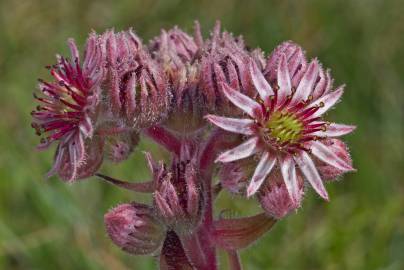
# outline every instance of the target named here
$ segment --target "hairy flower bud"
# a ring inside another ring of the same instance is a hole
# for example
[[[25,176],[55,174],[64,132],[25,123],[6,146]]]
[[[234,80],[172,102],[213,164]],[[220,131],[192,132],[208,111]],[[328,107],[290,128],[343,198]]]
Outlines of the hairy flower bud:
[[[176,27],[166,32],[163,30],[160,36],[156,37],[150,44],[150,50],[154,59],[161,65],[168,79],[169,86],[173,96],[172,103],[172,110],[169,117],[165,123],[167,127],[181,134],[186,134],[194,132],[198,130],[206,124],[203,117],[206,112],[204,104],[203,94],[198,86],[200,78],[200,65],[198,60],[201,50],[201,38],[199,24],[195,24],[195,36],[192,37]]]
[[[111,110],[118,116],[122,115],[129,127],[142,128],[148,127],[156,123],[165,118],[169,109],[171,95],[166,84],[166,79],[163,71],[151,58],[148,52],[143,49],[140,39],[130,30],[123,32],[115,33],[111,30],[104,34],[106,42],[109,78],[108,95],[112,106]]]
[[[221,88],[221,84],[225,83],[230,85],[232,88],[249,96],[256,96],[251,83],[248,67],[250,61],[254,60],[245,47],[244,42],[241,36],[236,38],[230,33],[220,31],[220,24],[217,23],[211,35],[211,39],[206,43],[201,60],[201,86],[206,97],[208,108],[210,112],[221,112],[225,114],[234,114],[234,111],[224,94]]]
[[[133,151],[137,145],[139,141],[139,134],[136,130],[134,131],[122,132],[114,136],[110,136],[106,138],[106,142],[105,149],[106,157],[113,162],[119,163],[127,159]]]
[[[195,167],[194,161],[187,160],[187,161],[174,160],[170,169],[166,169],[162,163],[158,170],[154,170],[155,179],[157,180],[157,188],[154,194],[154,201],[160,216],[168,227],[180,234],[191,232],[200,222],[203,210],[203,193],[201,185],[201,181]]]
[[[131,204],[121,204],[109,211],[104,218],[107,232],[114,243],[126,252],[137,255],[144,255],[157,253],[162,246],[166,232],[164,227],[153,213],[153,209],[146,205],[132,202]]]
[[[298,190],[296,190],[296,200],[290,195],[286,186],[283,180],[280,172],[278,171],[270,175],[258,193],[257,196],[260,203],[265,212],[271,216],[277,219],[281,219],[294,210],[300,207],[304,192],[303,191],[303,180],[301,176],[297,176],[298,186],[297,184]]]

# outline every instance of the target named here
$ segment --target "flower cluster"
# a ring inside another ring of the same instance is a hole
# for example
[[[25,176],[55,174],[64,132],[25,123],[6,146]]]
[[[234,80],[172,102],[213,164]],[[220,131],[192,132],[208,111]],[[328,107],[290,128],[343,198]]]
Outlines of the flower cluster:
[[[243,38],[221,30],[220,23],[216,24],[208,39],[204,39],[197,22],[192,37],[177,27],[162,33],[146,44],[131,30],[121,32],[107,31],[103,34],[90,33],[85,46],[83,61],[80,60],[78,48],[73,40],[68,41],[72,57],[66,58],[58,55],[56,64],[48,67],[52,77],[51,81],[39,80],[39,94],[33,94],[39,104],[32,113],[32,126],[41,138],[39,149],[45,149],[55,143],[57,147],[53,166],[47,176],[57,175],[64,180],[72,182],[95,175],[117,186],[136,192],[151,193],[153,198],[151,205],[137,203],[121,204],[109,211],[105,216],[107,231],[113,242],[127,252],[138,255],[160,255],[160,264],[163,269],[216,269],[215,249],[219,247],[228,250],[231,258],[236,250],[246,247],[263,235],[274,223],[300,207],[306,190],[310,185],[325,201],[330,199],[323,183],[354,170],[347,146],[338,137],[352,132],[356,127],[327,121],[324,116],[342,97],[344,86],[334,88],[329,70],[324,70],[318,59],[308,60],[301,46],[289,41],[282,43],[268,57],[259,49],[252,50],[245,45]],[[97,173],[105,158],[115,163],[125,161],[135,149],[142,135],[148,137],[170,153],[170,161],[155,161],[149,151],[145,155],[151,174],[151,180],[143,183],[123,181]],[[262,213],[250,217],[234,219],[216,219],[213,210],[214,200],[223,189],[238,196],[255,197],[263,209]]]

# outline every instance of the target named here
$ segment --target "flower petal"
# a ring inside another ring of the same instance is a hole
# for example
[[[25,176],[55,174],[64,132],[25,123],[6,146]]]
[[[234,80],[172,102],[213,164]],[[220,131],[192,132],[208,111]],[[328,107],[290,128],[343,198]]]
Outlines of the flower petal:
[[[227,131],[246,135],[251,135],[255,132],[252,128],[254,124],[254,121],[250,119],[242,119],[232,118],[222,117],[214,115],[209,115],[205,116],[205,118],[217,126]]]
[[[286,156],[280,163],[281,171],[284,181],[285,185],[292,200],[294,204],[300,204],[301,196],[301,194],[296,174],[295,163],[292,157],[290,156]]]
[[[258,103],[247,96],[244,95],[239,92],[234,90],[227,85],[226,83],[222,83],[221,88],[228,99],[236,106],[245,112],[249,115],[254,118],[260,115],[261,115],[261,107]]]
[[[257,143],[258,143],[259,138],[257,137],[252,137],[252,138],[240,145],[219,155],[215,161],[216,162],[221,162],[225,163],[230,162],[248,157],[252,155],[258,151]]]
[[[276,162],[276,157],[270,157],[268,152],[265,152],[262,156],[254,172],[254,174],[247,189],[247,197],[250,197],[256,193],[268,175],[271,171]]]
[[[307,100],[307,99],[311,93],[318,74],[319,68],[319,64],[317,60],[315,59],[309,65],[294,94],[291,103],[292,105],[298,103],[298,102]]]
[[[323,198],[328,201],[329,199],[328,194],[323,184],[323,182],[312,160],[309,156],[305,151],[301,151],[298,155],[294,157],[294,159],[298,165],[299,165],[300,169],[306,178],[307,180],[318,194]]]
[[[320,98],[311,104],[315,104],[319,106],[321,107],[312,115],[312,118],[318,117],[325,113],[327,111],[339,100],[343,93],[344,86],[341,86],[336,90]]]
[[[285,54],[282,54],[278,67],[277,75],[277,79],[279,88],[278,93],[278,105],[283,104],[283,103],[287,97],[287,96],[292,94],[291,87],[291,81],[289,72],[288,67],[287,59]]]
[[[318,131],[313,133],[314,136],[325,137],[337,137],[345,135],[350,133],[356,129],[356,126],[350,125],[340,124],[334,123],[330,123],[332,124],[328,125],[325,131]]]
[[[253,84],[259,94],[259,95],[264,102],[268,101],[270,96],[274,95],[274,91],[272,89],[270,85],[266,80],[261,71],[260,71],[255,63],[251,61],[250,64],[250,72]]]
[[[321,160],[330,165],[338,169],[345,171],[349,171],[353,170],[352,166],[344,161],[344,160],[340,158],[328,147],[322,143],[317,141],[313,141],[311,145],[312,154],[314,155]]]

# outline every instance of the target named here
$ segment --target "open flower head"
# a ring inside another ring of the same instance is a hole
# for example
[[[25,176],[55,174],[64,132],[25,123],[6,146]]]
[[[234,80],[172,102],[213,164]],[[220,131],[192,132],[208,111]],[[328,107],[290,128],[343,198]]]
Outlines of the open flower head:
[[[300,190],[297,178],[296,167],[319,195],[328,201],[328,195],[316,166],[318,160],[337,169],[342,173],[353,170],[350,160],[339,157],[334,148],[326,143],[327,139],[344,135],[354,130],[354,126],[332,123],[323,120],[323,114],[338,102],[343,93],[343,86],[332,91],[331,80],[326,78],[317,59],[312,60],[305,69],[303,75],[294,88],[292,81],[294,77],[294,61],[305,63],[304,54],[288,56],[283,50],[276,56],[277,62],[276,71],[268,70],[272,73],[277,72],[276,81],[269,83],[254,62],[250,62],[249,69],[253,84],[258,94],[255,100],[233,89],[226,83],[221,84],[223,92],[232,103],[243,111],[246,115],[244,119],[222,117],[208,114],[207,119],[214,124],[228,131],[245,135],[248,139],[240,145],[223,153],[218,157],[217,161],[226,163],[249,157],[256,154],[260,159],[247,188],[247,196],[251,196],[256,193],[267,178],[275,169],[279,168],[289,195],[297,203],[300,198]],[[295,48],[300,52],[300,48]]]
[[[99,102],[100,86],[104,77],[104,66],[105,52],[102,40],[94,32],[87,40],[83,64],[81,64],[78,50],[74,42],[71,38],[68,43],[71,51],[71,60],[57,55],[57,64],[49,67],[54,80],[50,82],[39,79],[39,87],[41,95],[34,94],[35,99],[40,103],[32,113],[33,121],[32,126],[36,131],[37,135],[42,136],[41,143],[37,148],[42,149],[48,148],[54,142],[58,142],[57,150],[53,167],[47,176],[57,173],[65,180],[88,177],[98,168],[102,160],[102,155],[98,154],[88,159],[88,152],[102,152],[102,141],[98,138],[93,138],[94,132],[94,123],[97,113],[97,106]]]

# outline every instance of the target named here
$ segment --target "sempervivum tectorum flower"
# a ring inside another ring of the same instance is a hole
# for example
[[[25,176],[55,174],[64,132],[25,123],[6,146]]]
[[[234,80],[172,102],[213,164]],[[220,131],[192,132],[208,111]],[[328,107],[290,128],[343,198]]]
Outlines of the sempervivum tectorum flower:
[[[166,74],[169,87],[173,96],[172,103],[173,107],[169,118],[165,123],[169,128],[179,132],[192,132],[198,129],[207,122],[203,121],[203,116],[206,112],[204,110],[202,93],[197,86],[199,82],[199,63],[196,59],[200,53],[202,42],[199,24],[195,23],[195,31],[194,38],[176,27],[168,31],[163,30],[160,36],[153,39],[149,47],[153,58],[158,62]]]
[[[114,243],[126,252],[137,255],[145,255],[158,253],[163,243],[166,233],[164,225],[156,217],[152,208],[146,205],[133,202],[129,204],[121,204],[109,211],[104,217],[107,232]]]
[[[206,42],[203,54],[201,58],[201,86],[206,97],[208,107],[210,111],[215,111],[227,114],[232,114],[231,109],[228,105],[229,103],[222,91],[220,85],[223,83],[229,84],[231,88],[252,97],[255,93],[250,82],[248,67],[248,63],[253,59],[246,49],[244,42],[241,36],[236,38],[230,33],[226,32],[221,32],[220,27],[220,23],[217,23],[211,35],[211,39]]]
[[[277,74],[276,80],[271,86],[254,63],[250,64],[251,79],[260,97],[256,100],[252,99],[233,89],[227,84],[222,84],[223,91],[229,100],[249,116],[244,119],[228,118],[212,115],[206,116],[212,123],[228,131],[243,134],[248,137],[247,141],[236,147],[221,154],[216,160],[222,162],[230,162],[248,157],[256,154],[260,155],[260,159],[247,189],[247,197],[256,193],[274,168],[279,167],[286,187],[290,196],[296,203],[299,199],[299,187],[296,169],[296,164],[299,168],[301,173],[321,197],[328,199],[328,195],[313,158],[336,168],[342,172],[352,171],[351,161],[337,155],[335,149],[324,143],[328,137],[337,137],[351,132],[355,127],[327,122],[322,119],[323,114],[333,106],[340,98],[343,92],[343,86],[332,92],[329,83],[321,79],[321,68],[317,60],[313,60],[307,67],[296,88],[292,86],[291,78],[293,78],[286,54],[282,52],[278,57]],[[315,89],[320,89],[322,94],[315,98],[312,93],[317,93]]]
[[[57,173],[62,179],[69,180],[88,177],[97,170],[102,161],[102,139],[93,137],[94,131],[94,123],[97,113],[97,106],[99,102],[100,86],[104,78],[104,67],[105,51],[102,40],[95,34],[91,34],[87,41],[84,60],[81,65],[78,50],[73,40],[68,40],[72,59],[68,59],[58,56],[58,63],[50,67],[50,72],[55,81],[50,82],[40,81],[39,86],[42,96],[33,95],[41,104],[31,113],[34,119],[32,125],[38,135],[46,134],[38,148],[44,149],[54,142],[59,142],[53,167],[47,176]]]
[[[123,116],[127,126],[137,128],[142,128],[150,126],[156,123],[165,117],[169,108],[171,96],[167,87],[164,73],[154,60],[152,60],[148,52],[144,50],[140,40],[131,30],[123,32],[115,33],[112,30],[105,33],[108,66],[109,82],[107,95],[111,104],[111,110],[114,115]]]

